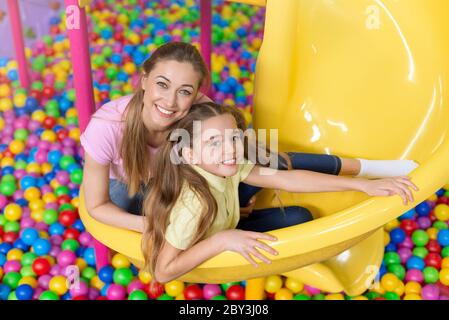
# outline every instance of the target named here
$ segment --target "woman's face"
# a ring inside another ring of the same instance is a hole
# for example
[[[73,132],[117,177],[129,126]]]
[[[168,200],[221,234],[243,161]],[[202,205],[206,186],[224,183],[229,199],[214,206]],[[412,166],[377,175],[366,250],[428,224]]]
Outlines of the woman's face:
[[[188,112],[195,99],[199,89],[198,87],[201,79],[200,73],[196,71],[190,63],[180,62],[173,60],[166,60],[157,63],[152,71],[142,79],[142,87],[144,94],[143,122],[148,129],[158,131],[165,131],[170,125],[184,117]]]

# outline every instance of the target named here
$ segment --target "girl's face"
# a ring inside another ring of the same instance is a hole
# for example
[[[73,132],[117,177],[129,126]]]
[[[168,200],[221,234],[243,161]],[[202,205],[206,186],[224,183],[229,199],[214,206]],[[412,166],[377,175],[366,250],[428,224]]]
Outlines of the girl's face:
[[[194,101],[198,92],[201,76],[199,72],[195,71],[192,65],[188,63],[181,63],[174,60],[165,60],[157,63],[152,71],[142,79],[142,88],[144,91],[144,106],[142,114],[144,123],[147,128],[157,131],[164,131],[172,124],[186,115]]]
[[[229,114],[225,114],[210,118],[201,122],[201,133],[199,139],[202,141],[197,141],[198,137],[193,136],[193,150],[189,149],[190,158],[190,162],[209,172],[218,176],[226,177],[235,175],[238,169],[237,165],[243,160],[243,151],[242,132],[238,128],[235,120],[233,116]],[[196,147],[201,145],[201,149]]]

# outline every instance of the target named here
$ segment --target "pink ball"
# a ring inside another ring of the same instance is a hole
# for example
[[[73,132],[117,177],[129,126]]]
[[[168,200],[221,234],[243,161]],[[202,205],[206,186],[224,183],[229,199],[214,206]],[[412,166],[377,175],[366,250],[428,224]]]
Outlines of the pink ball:
[[[61,274],[61,268],[60,266],[56,264],[51,267],[50,274],[52,276],[56,276]]]
[[[100,292],[97,289],[93,288],[89,288],[88,297],[89,300],[94,300],[100,296]]]
[[[48,225],[43,222],[38,222],[37,224],[36,222],[35,228],[40,231],[46,231],[48,229]]]
[[[22,169],[17,169],[19,170],[15,170],[14,175],[16,179],[20,179],[27,174],[26,170]]]
[[[62,150],[63,155],[74,156],[75,154],[74,149],[71,147],[64,147]]]
[[[133,291],[138,290],[143,290],[145,286],[144,285],[139,279],[135,279],[129,284],[127,290],[128,294],[131,294]]]
[[[58,235],[55,234],[50,237],[50,240],[53,245],[60,246],[64,240],[62,236]]]
[[[44,290],[43,289],[38,287],[39,288],[35,288],[34,290],[33,297],[32,299],[34,300],[38,300],[40,296]]]
[[[41,150],[41,149],[45,151],[48,151],[50,149],[51,145],[52,144],[48,141],[42,140],[43,141],[39,141],[38,146],[39,150]]]
[[[39,139],[36,135],[32,134],[30,136],[29,134],[26,144],[27,146],[33,148],[31,147],[36,147],[38,143]]]
[[[24,118],[25,117],[21,117],[17,119],[16,119],[14,123],[14,128],[17,129],[26,129],[28,125],[28,119]]]
[[[35,221],[31,218],[29,217],[25,217],[27,218],[22,217],[21,220],[20,225],[22,229],[29,228],[29,227],[33,227],[35,225]]]
[[[8,204],[8,200],[7,197],[2,194],[0,194],[0,209],[2,209]]]
[[[409,258],[413,255],[412,251],[408,248],[400,248],[397,253],[399,254],[401,261],[402,264],[405,264]]]
[[[210,300],[214,297],[222,294],[222,292],[220,286],[215,284],[206,284],[203,288],[203,295],[206,300]]]
[[[321,291],[319,289],[306,285],[304,285],[304,289],[311,295],[316,295],[320,293]]]
[[[74,264],[76,260],[76,256],[74,252],[69,250],[62,250],[57,257],[57,263],[62,267],[68,266]]]
[[[46,184],[44,185],[43,185],[40,189],[42,193],[42,194],[46,194],[52,192],[53,190],[50,185]]]
[[[417,221],[419,228],[424,230],[430,228],[432,224],[430,218],[426,217],[419,217]]]
[[[83,295],[87,295],[88,291],[88,288],[86,284],[82,281],[78,281],[73,285],[71,286],[69,291],[71,296],[74,297],[80,296]]]
[[[16,190],[13,195],[13,199],[16,200],[22,199],[24,195],[24,190],[19,190],[21,189],[17,190]]]
[[[56,177],[57,182],[63,185],[65,185],[70,181],[70,177],[67,171],[62,171],[62,170],[57,173],[55,179]]]
[[[417,269],[411,269],[407,271],[405,278],[406,282],[413,281],[420,283],[422,283],[424,280],[423,275],[421,271]]]
[[[49,255],[53,257],[57,257],[61,252],[61,248],[57,246],[53,246],[50,251],[49,254]]]
[[[422,288],[421,296],[422,295],[423,300],[438,300],[439,298],[440,292],[438,287],[434,285],[427,285]]]
[[[124,287],[120,285],[116,284],[111,284],[107,290],[107,298],[110,300],[124,300],[124,299],[126,295],[126,291]]]
[[[38,278],[38,283],[41,288],[45,290],[48,289],[50,280],[51,280],[52,276],[47,274],[45,275],[43,275]]]
[[[57,210],[58,208],[58,207],[57,203],[53,203],[55,202],[51,203],[47,203],[45,206],[45,209],[53,209]]]
[[[35,157],[36,161],[38,164],[42,164],[47,162],[47,151],[43,150],[44,149],[40,149],[36,152]]]
[[[78,240],[81,245],[86,247],[90,245],[93,239],[91,235],[87,232],[82,232],[79,237]]]
[[[3,267],[5,273],[14,272],[20,272],[22,266],[21,265],[20,261],[16,260],[10,260],[6,262]]]
[[[399,246],[401,248],[413,249],[414,248],[414,244],[411,238],[412,237],[407,236],[405,239]]]

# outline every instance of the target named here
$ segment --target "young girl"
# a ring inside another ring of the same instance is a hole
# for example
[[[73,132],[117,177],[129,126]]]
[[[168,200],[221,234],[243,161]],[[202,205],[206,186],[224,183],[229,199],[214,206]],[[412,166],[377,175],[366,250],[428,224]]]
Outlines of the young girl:
[[[273,249],[259,240],[276,241],[274,237],[266,234],[249,231],[237,230],[240,214],[239,210],[238,187],[240,182],[264,188],[282,189],[291,192],[323,192],[353,190],[364,192],[372,196],[387,196],[398,194],[403,198],[405,204],[414,199],[409,188],[418,189],[407,177],[399,177],[380,180],[370,180],[358,178],[341,177],[308,171],[296,170],[282,171],[253,164],[243,158],[244,148],[241,131],[245,129],[240,115],[235,108],[225,107],[211,103],[205,103],[192,106],[189,113],[177,123],[172,134],[163,146],[156,159],[149,191],[144,202],[144,212],[146,219],[146,229],[143,236],[142,245],[146,265],[157,281],[164,283],[180,277],[208,259],[224,251],[233,251],[240,254],[257,268],[256,258],[266,263],[271,263],[257,248],[274,255],[278,253]],[[194,129],[196,123],[201,125],[200,129]],[[194,130],[201,132],[195,135]]]
[[[201,55],[195,47],[187,43],[171,42],[159,47],[143,65],[140,84],[135,94],[123,97],[109,102],[95,112],[80,140],[85,152],[85,159],[83,185],[87,210],[92,216],[101,222],[115,226],[143,232],[143,219],[141,215],[141,206],[143,191],[142,186],[147,184],[152,173],[150,165],[165,137],[168,127],[185,116],[193,104],[211,100],[199,92],[208,83],[209,73]],[[402,160],[382,162],[371,160],[346,159],[331,155],[320,155],[291,153],[289,155],[293,168],[313,170],[338,175],[374,174],[379,176],[398,175],[405,174],[410,163]],[[241,183],[240,190],[242,206],[247,206],[250,199],[259,189]],[[288,209],[286,215],[285,226],[302,222],[303,212]],[[274,219],[263,219],[262,224],[269,225]]]

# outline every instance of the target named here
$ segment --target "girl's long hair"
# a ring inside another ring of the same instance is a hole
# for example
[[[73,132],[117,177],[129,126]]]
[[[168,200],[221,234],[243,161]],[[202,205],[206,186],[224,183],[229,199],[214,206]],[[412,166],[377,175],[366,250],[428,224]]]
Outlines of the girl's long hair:
[[[135,195],[140,189],[142,185],[146,185],[149,181],[150,173],[148,147],[147,143],[148,131],[145,126],[142,117],[144,91],[141,87],[141,81],[139,81],[138,88],[126,108],[126,112],[124,116],[124,130],[120,146],[120,155],[123,162],[124,180],[128,187],[128,192],[130,197]],[[200,73],[201,77],[199,88],[209,83],[209,73],[206,65],[196,47],[190,44],[179,42],[170,42],[159,47],[143,64],[143,72],[141,77],[147,76],[160,61],[174,60],[178,62],[183,62],[190,63],[196,71]]]
[[[245,121],[239,110],[233,107],[226,107],[210,102],[192,105],[188,114],[174,125],[172,129],[180,129],[189,136],[188,143],[184,140],[166,141],[156,157],[153,174],[149,186],[149,192],[145,197],[143,203],[143,212],[145,216],[146,228],[143,235],[142,244],[143,254],[145,258],[145,269],[154,275],[157,258],[161,251],[164,242],[166,229],[168,225],[171,211],[181,194],[182,189],[185,184],[194,192],[202,204],[198,227],[190,245],[194,244],[204,237],[216,218],[217,210],[217,203],[209,188],[208,183],[205,178],[195,171],[190,165],[180,161],[174,163],[172,159],[181,159],[182,148],[186,147],[193,148],[193,127],[194,121],[204,121],[215,116],[226,114],[233,115],[240,130],[245,131]]]

